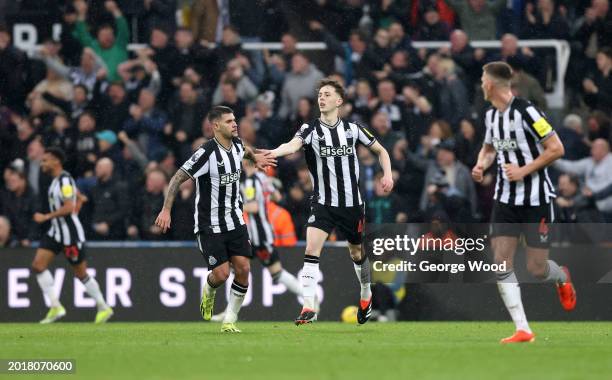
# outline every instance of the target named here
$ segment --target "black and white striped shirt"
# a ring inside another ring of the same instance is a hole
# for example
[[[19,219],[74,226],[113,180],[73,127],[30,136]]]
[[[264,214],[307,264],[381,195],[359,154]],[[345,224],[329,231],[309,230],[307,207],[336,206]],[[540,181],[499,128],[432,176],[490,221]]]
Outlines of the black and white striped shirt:
[[[331,127],[318,119],[302,125],[295,136],[303,141],[306,161],[309,169],[317,202],[324,205],[338,207],[352,207],[359,206],[363,203],[359,188],[359,164],[356,151],[358,142],[369,147],[376,141],[375,137],[361,125],[340,119]]]
[[[544,150],[542,143],[556,133],[542,112],[538,110],[527,100],[514,97],[503,113],[493,108],[488,110],[485,115],[486,134],[484,142],[493,146],[497,153],[497,178],[494,199],[502,203],[517,206],[537,206],[547,204],[556,196],[552,183],[548,175],[547,168],[543,168],[526,177],[521,181],[510,182],[503,170],[503,164],[515,164],[519,166],[523,166],[535,160]]]
[[[50,219],[51,226],[47,233],[48,236],[52,238],[57,242],[66,246],[70,246],[77,245],[80,249],[85,241],[85,233],[77,214],[74,212],[69,215]],[[48,190],[48,197],[50,212],[56,211],[62,207],[66,201],[72,201],[76,206],[77,198],[77,190],[75,182],[71,175],[67,171],[62,171],[60,175],[54,178],[51,183]]]
[[[196,183],[195,212],[194,216],[195,224],[194,233],[205,232],[219,233],[231,231],[245,224],[242,213],[242,201],[240,193],[240,181],[242,162],[245,152],[242,142],[239,138],[233,138],[230,151],[226,149],[214,138],[201,146],[181,167]]]
[[[269,180],[265,174],[257,172],[245,179],[241,186],[242,196],[245,203],[250,202],[256,202],[259,210],[255,213],[248,213],[248,220],[247,227],[253,247],[265,247],[268,251],[272,251],[274,240],[274,233],[273,228],[268,218],[267,208],[266,204],[269,196],[274,190]]]

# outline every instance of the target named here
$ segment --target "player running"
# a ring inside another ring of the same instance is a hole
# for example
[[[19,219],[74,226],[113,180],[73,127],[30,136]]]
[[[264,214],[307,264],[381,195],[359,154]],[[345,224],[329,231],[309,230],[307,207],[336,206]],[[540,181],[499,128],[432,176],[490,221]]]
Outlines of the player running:
[[[41,240],[32,263],[32,269],[36,273],[37,281],[43,293],[48,299],[51,306],[45,318],[39,322],[45,324],[54,322],[66,315],[66,311],[59,301],[54,289],[54,280],[48,268],[56,254],[63,253],[70,264],[75,275],[83,284],[88,294],[95,300],[98,309],[94,323],[103,323],[109,320],[113,314],[112,308],[106,303],[96,280],[87,274],[87,264],[85,258],[85,236],[83,228],[77,214],[77,191],[74,179],[63,168],[65,157],[64,151],[52,147],[46,149],[41,162],[41,170],[53,178],[48,190],[49,213],[35,213],[33,217],[35,222],[40,224],[50,221],[51,227]]]
[[[549,259],[549,225],[555,221],[551,199],[556,196],[546,168],[564,154],[564,147],[543,113],[539,111],[527,100],[513,96],[510,85],[512,73],[510,66],[503,62],[493,62],[483,66],[482,85],[485,98],[494,106],[486,112],[485,119],[486,133],[484,143],[472,172],[473,179],[477,182],[483,181],[483,174],[497,158],[497,179],[494,197],[495,201],[491,217],[492,229],[492,245],[496,264],[506,262],[508,271],[497,274],[498,288],[503,301],[516,326],[515,335],[502,339],[500,343],[531,342],[535,340],[535,335],[529,327],[522,304],[520,289],[513,267],[514,256],[520,234],[524,235],[526,243],[527,268],[533,276],[543,281],[555,283],[562,307],[567,311],[574,310],[576,303],[576,294],[568,270]]]
[[[201,146],[182,166],[171,179],[162,209],[155,222],[165,233],[171,225],[171,209],[181,184],[190,178],[196,182],[195,216],[195,232],[200,252],[207,262],[210,271],[203,289],[200,310],[204,320],[211,320],[216,291],[229,277],[231,262],[235,275],[234,280],[231,286],[230,297],[222,326],[223,332],[240,332],[235,323],[248,288],[248,281],[252,252],[243,216],[242,203],[239,188],[243,157],[253,161],[259,169],[275,164],[276,160],[268,153],[256,153],[239,140],[236,120],[232,110],[228,107],[216,106],[210,112],[208,117],[214,128],[214,138]]]
[[[251,161],[243,160],[244,179],[241,185],[241,195],[244,203],[243,209],[247,216],[247,227],[252,247],[253,254],[269,272],[275,284],[281,283],[291,292],[297,295],[301,295],[301,290],[299,282],[296,277],[284,269],[280,260],[279,255],[274,246],[274,234],[273,227],[269,220],[266,203],[270,199],[279,199],[280,195],[270,182],[269,178],[256,167]],[[212,317],[213,321],[222,321],[225,315],[225,311]]]
[[[368,258],[362,251],[362,237],[364,225],[364,205],[359,189],[359,164],[356,154],[356,145],[360,143],[368,147],[378,156],[384,173],[381,182],[385,192],[391,192],[393,185],[390,159],[387,152],[371,133],[362,126],[339,118],[339,109],[344,101],[345,91],[341,84],[333,80],[326,79],[319,82],[318,99],[320,118],[303,124],[292,140],[271,151],[273,157],[282,157],[296,152],[303,146],[315,193],[311,207],[311,213],[308,220],[304,264],[301,277],[304,303],[301,313],[295,320],[296,326],[316,321],[315,298],[321,251],[328,236],[335,227],[347,237],[350,256],[354,263],[354,268],[361,287],[358,320],[359,324],[365,324],[370,317],[372,306],[370,283],[370,266]]]

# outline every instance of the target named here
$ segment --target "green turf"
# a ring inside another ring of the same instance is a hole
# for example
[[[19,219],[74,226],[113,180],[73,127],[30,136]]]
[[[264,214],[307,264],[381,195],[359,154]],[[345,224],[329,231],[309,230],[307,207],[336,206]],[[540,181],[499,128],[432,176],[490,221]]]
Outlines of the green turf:
[[[203,323],[111,323],[101,326],[91,324],[65,323],[43,326],[31,324],[0,324],[0,358],[76,358],[77,375],[66,378],[124,379],[267,379],[370,379],[374,380],[391,379],[607,379],[612,378],[612,323],[533,323],[532,327],[537,334],[536,343],[507,346],[498,345],[498,340],[512,331],[511,323],[480,322],[367,324],[363,326],[335,323],[320,323],[297,327],[289,323],[238,323],[244,333],[231,335],[219,333],[220,324]],[[4,378],[23,379],[27,376],[4,376]],[[54,375],[54,379],[67,377]]]

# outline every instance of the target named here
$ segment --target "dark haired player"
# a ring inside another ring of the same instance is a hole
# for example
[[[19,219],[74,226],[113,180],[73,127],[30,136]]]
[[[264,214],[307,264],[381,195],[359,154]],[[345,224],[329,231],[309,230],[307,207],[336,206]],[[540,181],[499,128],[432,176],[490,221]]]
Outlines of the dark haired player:
[[[320,118],[303,124],[292,140],[271,151],[273,157],[280,157],[294,153],[303,147],[315,193],[308,222],[304,265],[301,277],[304,303],[302,311],[295,321],[296,325],[310,323],[316,320],[315,303],[315,294],[319,269],[319,258],[325,241],[335,227],[347,237],[350,256],[354,263],[354,268],[361,286],[358,320],[359,324],[365,324],[370,317],[372,306],[370,283],[370,266],[368,258],[362,251],[362,239],[364,224],[364,204],[359,189],[359,164],[356,152],[357,144],[360,143],[370,148],[378,157],[384,173],[381,182],[385,192],[391,192],[393,185],[390,159],[386,150],[365,127],[339,118],[339,109],[344,101],[344,88],[337,81],[326,79],[319,82],[318,99]]]
[[[564,148],[560,140],[542,112],[538,110],[527,100],[513,96],[510,85],[513,70],[504,62],[491,62],[483,67],[482,86],[485,98],[494,106],[485,113],[486,133],[484,143],[472,172],[475,181],[482,182],[484,171],[497,159],[497,179],[494,197],[495,201],[491,217],[492,229],[492,245],[496,263],[507,263],[507,272],[497,273],[497,282],[501,297],[516,326],[516,334],[501,340],[501,343],[530,342],[535,340],[535,336],[529,327],[522,304],[520,289],[513,267],[514,257],[520,234],[524,235],[527,247],[527,268],[533,276],[544,281],[555,283],[562,307],[567,311],[574,310],[576,303],[576,295],[568,270],[549,259],[549,225],[555,221],[551,199],[556,196],[546,168],[564,154]]]
[[[52,323],[66,315],[65,308],[61,305],[54,289],[54,279],[47,268],[57,254],[63,253],[70,264],[76,277],[83,283],[88,294],[95,300],[98,311],[94,323],[104,323],[112,317],[113,311],[106,303],[96,280],[88,275],[84,249],[85,237],[84,231],[77,214],[77,191],[74,179],[62,168],[65,157],[64,152],[57,148],[47,148],[41,162],[41,170],[53,178],[48,190],[49,214],[35,213],[33,217],[35,222],[40,223],[50,221],[51,227],[42,238],[32,263],[32,269],[36,273],[37,281],[44,295],[48,298],[51,307],[46,316],[40,323]]]
[[[163,206],[156,220],[156,224],[165,232],[171,225],[171,209],[181,184],[191,178],[196,182],[195,216],[195,234],[201,254],[207,262],[210,271],[203,289],[200,310],[204,320],[211,320],[216,291],[229,277],[231,263],[235,274],[230,293],[230,297],[222,325],[222,332],[240,332],[235,323],[248,288],[248,280],[250,268],[251,247],[243,216],[240,182],[243,157],[253,161],[260,170],[276,163],[269,153],[255,153],[251,148],[244,146],[238,135],[237,123],[232,109],[222,106],[216,106],[210,112],[208,117],[213,126],[214,138],[197,149],[175,174],[171,179]]]

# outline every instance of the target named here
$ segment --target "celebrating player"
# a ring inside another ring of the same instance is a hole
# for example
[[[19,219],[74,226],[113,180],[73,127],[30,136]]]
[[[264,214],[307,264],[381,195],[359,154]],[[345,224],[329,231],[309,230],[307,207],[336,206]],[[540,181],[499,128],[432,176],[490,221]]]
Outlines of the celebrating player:
[[[46,316],[40,323],[46,324],[54,322],[66,315],[65,308],[61,305],[54,289],[54,280],[50,272],[47,268],[57,254],[62,252],[72,267],[74,273],[84,285],[87,292],[96,302],[98,312],[95,319],[95,323],[104,323],[112,317],[114,311],[106,303],[96,280],[88,275],[84,249],[85,237],[84,231],[77,214],[77,191],[75,182],[69,173],[63,170],[65,155],[63,151],[57,148],[47,148],[41,162],[41,170],[54,178],[48,189],[48,196],[50,212],[45,214],[35,213],[33,217],[36,223],[42,223],[50,221],[51,227],[41,240],[32,264],[32,269],[36,273],[37,281],[43,293],[49,300],[51,306]]]
[[[316,321],[315,296],[321,251],[328,236],[335,227],[347,237],[349,251],[361,288],[358,312],[358,323],[365,324],[371,315],[370,263],[367,256],[362,251],[362,238],[364,223],[364,206],[359,189],[359,164],[356,154],[357,142],[367,146],[377,155],[384,172],[382,180],[383,190],[389,193],[393,187],[390,158],[387,152],[369,131],[362,126],[339,118],[339,109],[343,104],[345,92],[343,86],[336,81],[327,79],[319,82],[318,101],[321,118],[303,124],[292,140],[271,151],[273,157],[280,157],[291,154],[304,147],[306,160],[315,192],[308,221],[304,265],[301,277],[304,303],[301,313],[295,320],[296,326]]]
[[[494,197],[495,202],[491,217],[492,229],[492,245],[496,263],[506,263],[508,272],[497,273],[497,281],[500,294],[516,326],[516,334],[501,340],[501,343],[530,342],[536,338],[529,327],[522,304],[520,289],[513,267],[514,256],[520,234],[524,235],[527,247],[527,268],[533,276],[542,280],[555,283],[562,306],[567,311],[573,310],[576,303],[576,295],[568,269],[548,259],[549,253],[548,229],[550,223],[555,221],[551,199],[556,196],[546,167],[564,154],[564,148],[559,138],[543,114],[528,101],[513,96],[510,86],[512,70],[505,62],[493,62],[483,66],[482,87],[485,98],[494,106],[487,111],[485,117],[486,133],[484,143],[472,172],[473,179],[478,182],[483,181],[483,172],[497,159],[497,179]]]
[[[248,217],[247,227],[254,255],[269,272],[275,284],[281,283],[291,292],[297,295],[302,294],[298,279],[283,268],[277,251],[274,246],[274,234],[273,227],[269,220],[266,204],[269,198],[276,198],[281,197],[274,188],[265,174],[258,171],[251,161],[244,160],[243,165],[245,177],[241,185],[241,195],[244,202],[243,208]],[[221,321],[225,315],[225,311],[212,317],[212,321]]]
[[[210,112],[208,117],[214,128],[214,138],[201,146],[182,166],[171,179],[162,209],[155,222],[165,232],[171,225],[171,209],[181,184],[190,178],[196,182],[195,216],[195,233],[200,251],[207,263],[210,272],[203,290],[200,308],[203,319],[210,320],[213,311],[216,289],[226,281],[230,273],[229,262],[234,267],[235,276],[231,289],[229,303],[223,320],[222,331],[229,332],[240,332],[235,323],[249,285],[248,280],[250,269],[251,246],[243,217],[242,204],[239,187],[243,158],[251,159],[259,169],[276,164],[270,153],[256,153],[239,140],[236,120],[232,110],[228,107],[216,106]]]

